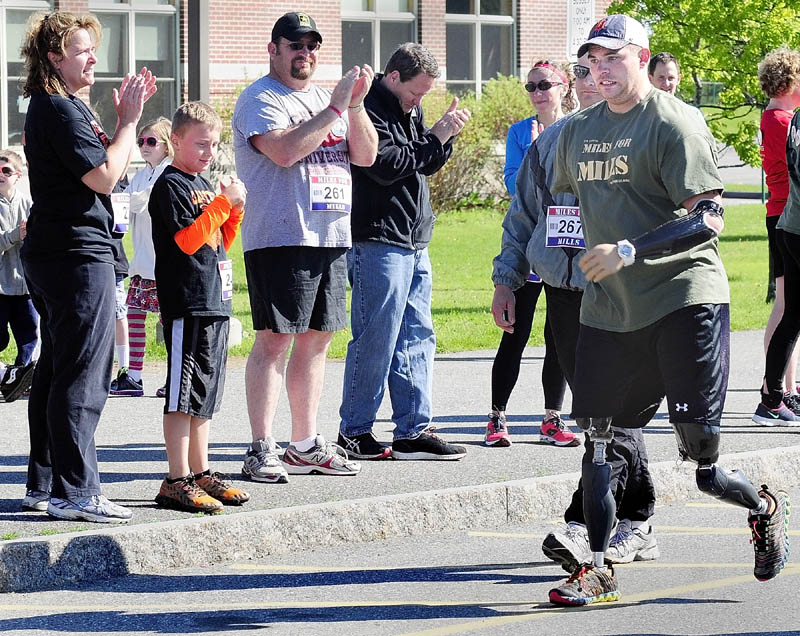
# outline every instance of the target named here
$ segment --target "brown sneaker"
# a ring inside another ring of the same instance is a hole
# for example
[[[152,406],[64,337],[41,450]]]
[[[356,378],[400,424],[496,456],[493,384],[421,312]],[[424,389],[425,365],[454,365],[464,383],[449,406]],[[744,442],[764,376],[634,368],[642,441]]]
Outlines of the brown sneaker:
[[[218,472],[209,472],[200,476],[195,476],[195,483],[209,495],[220,501],[225,505],[240,505],[246,502],[250,499],[250,495],[244,491],[234,487],[223,479],[224,475]]]
[[[162,482],[159,493],[155,499],[157,504],[166,508],[191,512],[202,512],[210,514],[217,514],[222,512],[223,506],[221,502],[211,496],[196,484],[194,477],[190,475],[174,483],[169,483],[165,478]]]

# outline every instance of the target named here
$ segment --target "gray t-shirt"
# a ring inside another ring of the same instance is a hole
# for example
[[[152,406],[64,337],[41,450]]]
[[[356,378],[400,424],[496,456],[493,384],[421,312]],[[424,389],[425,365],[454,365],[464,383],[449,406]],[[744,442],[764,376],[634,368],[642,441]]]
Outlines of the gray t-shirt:
[[[603,102],[574,115],[564,126],[557,146],[553,192],[570,192],[578,197],[587,247],[634,238],[684,214],[681,203],[697,194],[724,189],[717,170],[714,141],[704,121],[693,113],[691,107],[662,91],[653,88],[642,102],[626,113],[616,114]],[[581,308],[581,324],[610,331],[627,332],[643,328],[678,309],[697,304],[729,302],[727,277],[719,255],[717,239],[712,239],[687,251],[666,257],[642,259],[597,283],[587,284]]]
[[[310,119],[329,106],[331,93],[314,85],[305,91],[294,90],[265,75],[244,90],[237,101],[232,121],[236,169],[248,192],[242,229],[243,251],[280,246],[351,247],[349,212],[352,200],[349,155],[347,142],[348,122],[346,114],[336,121],[325,141],[314,151],[288,168],[281,167],[253,147],[249,140],[252,136],[290,128]]]

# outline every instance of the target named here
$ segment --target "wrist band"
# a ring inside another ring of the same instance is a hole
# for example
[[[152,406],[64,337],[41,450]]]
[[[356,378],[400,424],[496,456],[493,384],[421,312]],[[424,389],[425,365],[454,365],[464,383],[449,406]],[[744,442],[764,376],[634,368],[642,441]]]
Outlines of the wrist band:
[[[341,117],[342,116],[342,112],[332,105],[330,103],[328,107],[329,108],[334,112],[336,113],[338,117]]]
[[[347,108],[353,112],[357,112],[363,109],[363,103],[361,104],[356,105],[358,106],[350,106]]]

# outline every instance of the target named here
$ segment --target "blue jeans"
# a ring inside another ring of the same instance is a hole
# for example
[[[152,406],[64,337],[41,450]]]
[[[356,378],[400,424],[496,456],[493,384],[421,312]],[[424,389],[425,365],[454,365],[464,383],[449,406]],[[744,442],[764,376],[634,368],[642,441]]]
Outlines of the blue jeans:
[[[432,271],[427,249],[411,250],[376,242],[357,242],[347,254],[348,272],[352,288],[351,319],[352,339],[348,345],[345,367],[340,432],[349,438],[371,431],[387,385],[392,405],[395,440],[414,438],[429,426],[432,418],[432,374],[435,351],[435,337],[431,313]]]

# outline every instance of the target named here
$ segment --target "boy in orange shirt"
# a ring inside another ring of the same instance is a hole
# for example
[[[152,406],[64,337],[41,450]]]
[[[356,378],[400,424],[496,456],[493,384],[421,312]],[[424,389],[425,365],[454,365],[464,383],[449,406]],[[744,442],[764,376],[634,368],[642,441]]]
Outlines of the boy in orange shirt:
[[[154,184],[148,207],[152,220],[155,255],[155,275],[168,355],[168,367],[163,425],[169,468],[155,501],[161,506],[194,512],[220,513],[223,505],[242,505],[250,496],[224,480],[224,476],[208,469],[208,448],[211,417],[220,407],[224,386],[229,321],[233,291],[233,269],[226,253],[235,239],[242,221],[245,198],[245,187],[236,179],[221,187],[222,193],[216,196],[211,185],[202,175],[216,155],[222,123],[214,109],[201,102],[190,102],[180,106],[173,117],[171,139],[174,149],[174,159]]]

